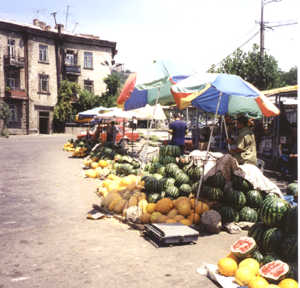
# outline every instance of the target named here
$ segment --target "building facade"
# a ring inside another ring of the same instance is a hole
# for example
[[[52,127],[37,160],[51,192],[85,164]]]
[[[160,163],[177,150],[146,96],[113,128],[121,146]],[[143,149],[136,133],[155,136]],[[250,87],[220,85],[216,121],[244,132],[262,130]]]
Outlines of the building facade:
[[[32,25],[24,25],[12,22],[0,21],[0,98],[8,104],[12,113],[8,124],[9,134],[52,133],[53,111],[57,101],[58,90],[62,80],[76,81],[80,87],[100,96],[107,89],[103,80],[110,74],[110,67],[116,52],[116,42],[101,40],[98,36],[67,33],[63,31],[63,25],[58,24],[55,30],[35,18]]]

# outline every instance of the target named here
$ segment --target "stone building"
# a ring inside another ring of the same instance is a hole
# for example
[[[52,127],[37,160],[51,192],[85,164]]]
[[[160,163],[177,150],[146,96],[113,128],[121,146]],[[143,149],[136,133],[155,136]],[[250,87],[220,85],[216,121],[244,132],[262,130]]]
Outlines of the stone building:
[[[81,88],[87,89],[97,95],[101,95],[107,89],[103,80],[110,73],[110,67],[117,52],[116,47],[116,42],[105,41],[96,36],[81,34],[73,34],[63,30],[63,25],[59,24],[54,29],[35,18],[32,25],[26,25],[8,21],[0,21],[0,99],[9,104],[12,115],[8,125],[10,134],[52,133],[53,112],[61,80],[76,81]]]

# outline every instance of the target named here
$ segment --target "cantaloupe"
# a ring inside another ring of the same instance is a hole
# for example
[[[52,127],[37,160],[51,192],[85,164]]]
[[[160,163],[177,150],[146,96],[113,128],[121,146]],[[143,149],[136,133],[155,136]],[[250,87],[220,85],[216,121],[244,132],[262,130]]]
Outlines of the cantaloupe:
[[[173,201],[169,198],[164,198],[162,199],[161,199],[157,202],[155,207],[155,211],[157,211],[163,214],[167,214],[173,207]]]
[[[143,213],[140,218],[142,224],[148,224],[150,223],[151,215],[152,214],[147,213]]]
[[[154,211],[151,215],[150,222],[153,223],[159,223],[159,218],[162,214],[160,212]]]
[[[178,210],[175,208],[174,208],[170,210],[167,215],[168,217],[169,218],[173,218],[178,214]]]
[[[180,200],[182,201],[178,202],[177,207],[178,213],[183,216],[188,216],[190,215],[192,211],[191,210],[191,204],[189,200]]]
[[[147,208],[147,212],[150,214],[152,214],[155,210],[156,203],[148,203]]]

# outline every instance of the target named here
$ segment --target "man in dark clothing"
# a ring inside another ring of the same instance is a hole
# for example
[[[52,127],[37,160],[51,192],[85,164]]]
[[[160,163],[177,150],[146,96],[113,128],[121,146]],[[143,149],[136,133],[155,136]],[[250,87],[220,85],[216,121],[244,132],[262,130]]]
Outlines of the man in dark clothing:
[[[172,133],[172,139],[171,144],[179,146],[181,150],[181,154],[185,153],[184,152],[185,134],[186,134],[187,126],[186,122],[182,121],[179,115],[175,119],[169,126],[170,131],[168,132]]]

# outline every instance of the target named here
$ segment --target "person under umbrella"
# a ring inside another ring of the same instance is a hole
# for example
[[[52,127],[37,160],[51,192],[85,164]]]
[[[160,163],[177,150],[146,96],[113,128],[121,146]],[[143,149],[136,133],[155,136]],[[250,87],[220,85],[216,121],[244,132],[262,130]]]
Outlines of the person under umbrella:
[[[229,137],[228,142],[230,144],[235,144],[235,148],[230,148],[229,153],[235,158],[236,158],[239,164],[243,164],[248,163],[252,164],[257,165],[257,160],[256,143],[254,133],[249,127],[248,124],[249,122],[247,117],[243,116],[239,116],[237,119],[238,136],[237,138],[234,142]]]

